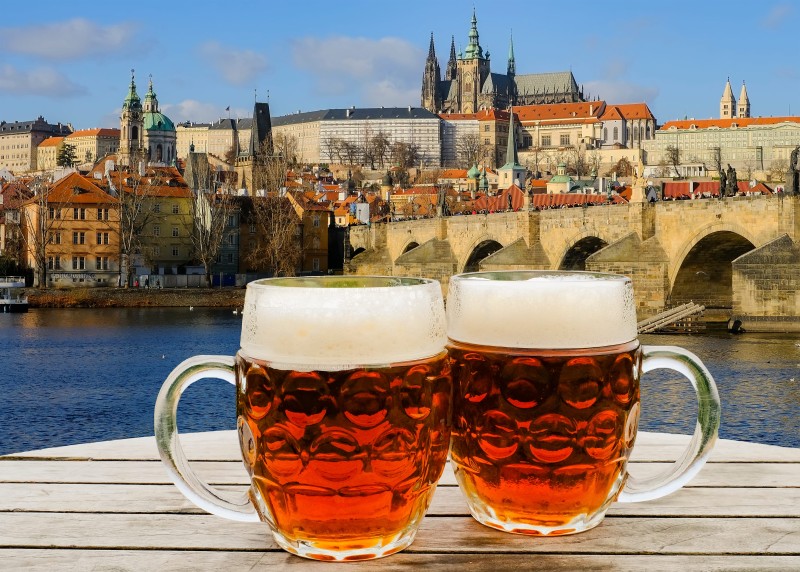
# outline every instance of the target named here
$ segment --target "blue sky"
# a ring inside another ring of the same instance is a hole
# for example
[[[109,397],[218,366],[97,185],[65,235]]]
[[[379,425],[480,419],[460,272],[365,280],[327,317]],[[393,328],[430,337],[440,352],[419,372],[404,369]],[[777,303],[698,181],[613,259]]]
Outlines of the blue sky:
[[[789,2],[630,2],[626,1],[586,2],[407,0],[403,2],[349,1],[207,2],[203,0],[115,3],[42,1],[15,3],[0,22],[0,120],[27,120],[42,114],[49,122],[71,122],[76,128],[117,127],[120,108],[134,67],[139,94],[143,96],[151,73],[162,110],[175,121],[210,121],[221,117],[250,115],[255,94],[261,102],[269,98],[273,116],[332,107],[419,105],[422,73],[431,31],[443,71],[453,34],[458,50],[466,47],[473,5],[476,9],[481,46],[490,51],[493,71],[504,72],[512,32],[518,74],[570,70],[586,92],[612,103],[646,101],[660,123],[684,117],[707,118],[718,116],[719,99],[728,76],[737,95],[745,80],[754,116],[800,115],[800,61],[794,40],[800,32],[800,6]]]

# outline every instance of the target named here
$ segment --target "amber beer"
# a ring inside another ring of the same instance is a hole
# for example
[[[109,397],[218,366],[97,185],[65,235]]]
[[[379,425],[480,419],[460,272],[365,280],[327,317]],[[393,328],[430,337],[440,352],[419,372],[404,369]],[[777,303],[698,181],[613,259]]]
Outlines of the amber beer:
[[[640,407],[639,382],[645,359],[655,367],[670,367],[690,376],[674,362],[697,359],[679,348],[657,348],[650,359],[638,342],[631,280],[617,275],[568,272],[520,271],[465,274],[451,278],[447,307],[449,346],[454,387],[454,412],[451,454],[458,482],[474,517],[485,525],[505,531],[533,535],[558,535],[584,531],[599,524],[612,501],[621,495],[628,501],[645,500],[672,492],[690,478],[682,466],[653,488],[642,486],[625,471],[636,436]],[[719,403],[710,375],[696,382],[708,388],[709,401],[717,403],[700,450],[686,452],[696,473],[717,434]],[[699,360],[691,363],[707,375]],[[636,484],[622,491],[627,479]]]
[[[382,557],[409,546],[429,505],[446,460],[451,432],[452,382],[447,354],[444,306],[439,282],[426,279],[358,276],[354,277],[281,278],[255,281],[247,286],[240,349],[235,359],[224,356],[196,356],[178,366],[165,383],[156,405],[156,434],[162,458],[182,492],[204,510],[233,519],[267,522],[278,545],[297,555],[320,560],[358,560]],[[199,481],[183,458],[174,423],[178,397],[185,387],[208,372],[236,384],[238,435],[244,463],[252,481],[247,496],[235,502]]]
[[[573,521],[577,515],[595,514],[609,503],[609,492],[619,488],[625,464],[633,444],[639,409],[638,365],[641,353],[637,342],[619,346],[585,351],[515,351],[453,343],[450,347],[457,398],[451,454],[463,492],[474,501],[472,506],[491,507],[492,514],[482,514],[484,520],[508,523],[512,532],[535,532],[543,528],[551,533],[575,531]]]
[[[451,390],[448,359],[445,352],[427,360],[376,368],[361,368],[338,371],[288,371],[269,367],[268,363],[239,356],[236,364],[244,377],[237,407],[245,461],[253,479],[252,494],[257,497],[256,506],[268,507],[273,523],[287,543],[315,545],[317,549],[359,551],[388,546],[418,526],[427,509],[446,460],[450,434],[448,420]]]

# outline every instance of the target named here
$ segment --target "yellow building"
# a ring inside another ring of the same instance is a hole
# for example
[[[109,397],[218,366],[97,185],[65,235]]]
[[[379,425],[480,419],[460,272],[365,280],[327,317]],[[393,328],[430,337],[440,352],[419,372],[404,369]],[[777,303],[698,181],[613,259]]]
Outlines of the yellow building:
[[[51,137],[44,140],[37,148],[37,169],[40,171],[51,171],[55,169],[58,152],[59,147],[65,138],[63,137]]]
[[[64,138],[64,143],[73,145],[76,151],[75,158],[78,164],[87,163],[92,163],[108,155],[117,153],[119,148],[120,138],[121,133],[119,129],[107,128],[95,128],[75,131]],[[39,169],[44,169],[40,165]]]
[[[88,179],[76,173],[71,173],[51,185],[45,196],[37,195],[25,202],[22,207],[22,231],[28,235],[29,250],[26,254],[29,266],[37,269],[37,259],[33,246],[42,243],[31,234],[44,227],[49,235],[46,246],[46,285],[50,287],[89,287],[117,285],[119,276],[119,228],[118,205],[117,200]]]

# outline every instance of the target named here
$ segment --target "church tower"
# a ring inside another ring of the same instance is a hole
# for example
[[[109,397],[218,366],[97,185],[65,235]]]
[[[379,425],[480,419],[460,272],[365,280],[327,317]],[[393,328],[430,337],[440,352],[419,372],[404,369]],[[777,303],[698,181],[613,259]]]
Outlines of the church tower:
[[[737,117],[750,118],[750,104],[745,85],[744,81],[743,81],[738,103],[737,112]]]
[[[736,111],[736,101],[733,95],[729,78],[728,77],[720,103],[720,119],[729,119],[735,117]]]
[[[118,164],[135,167],[135,159],[141,152],[143,148],[143,110],[141,101],[136,91],[134,76],[134,70],[131,70],[131,80],[129,88],[129,92],[122,105],[122,111],[120,119],[120,143],[118,155]]]
[[[435,53],[434,40],[433,33],[431,33],[429,52],[426,60],[425,69],[423,76],[421,100],[421,106],[426,109],[437,114],[442,108],[441,96],[439,92],[439,83],[441,79],[440,68]]]
[[[461,113],[475,113],[479,110],[478,99],[483,84],[490,72],[489,54],[484,52],[479,43],[479,36],[477,28],[477,21],[474,9],[473,12],[468,46],[457,62],[458,69],[460,110]]]
[[[513,107],[510,111],[509,132],[507,141],[506,158],[506,162],[502,167],[498,169],[498,190],[503,190],[508,188],[512,185],[517,185],[520,189],[525,190],[526,172],[526,168],[519,163],[516,143],[514,122]]]

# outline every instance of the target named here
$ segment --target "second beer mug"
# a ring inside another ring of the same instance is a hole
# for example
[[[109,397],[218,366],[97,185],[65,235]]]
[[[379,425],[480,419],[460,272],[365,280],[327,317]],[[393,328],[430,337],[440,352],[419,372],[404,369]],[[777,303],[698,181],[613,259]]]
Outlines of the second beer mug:
[[[632,502],[653,499],[669,494],[687,483],[702,467],[718,435],[720,405],[714,380],[697,357],[679,348],[639,346],[632,283],[625,276],[580,272],[511,271],[463,274],[451,277],[447,305],[449,348],[453,365],[454,411],[451,453],[457,479],[474,517],[482,524],[509,532],[537,535],[556,535],[580,532],[599,525],[612,501]],[[627,473],[626,467],[636,436],[640,409],[639,382],[641,373],[660,368],[674,369],[688,378],[695,387],[699,404],[696,432],[685,454],[662,475],[642,481]]]

